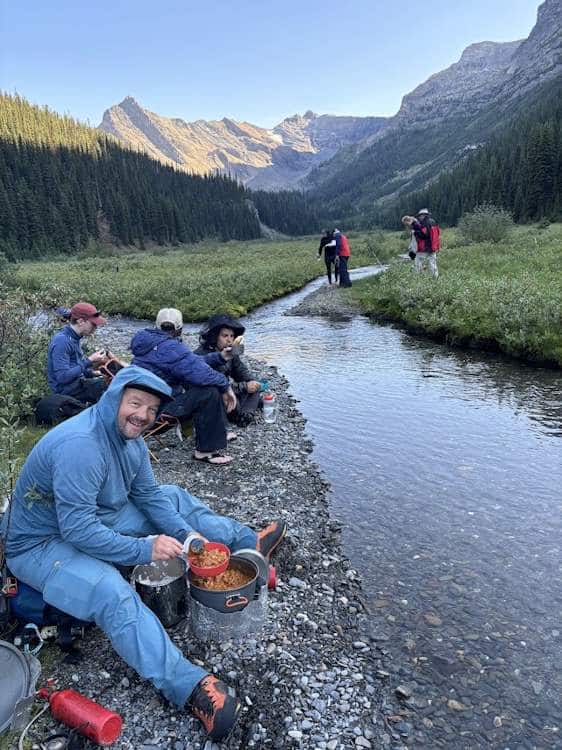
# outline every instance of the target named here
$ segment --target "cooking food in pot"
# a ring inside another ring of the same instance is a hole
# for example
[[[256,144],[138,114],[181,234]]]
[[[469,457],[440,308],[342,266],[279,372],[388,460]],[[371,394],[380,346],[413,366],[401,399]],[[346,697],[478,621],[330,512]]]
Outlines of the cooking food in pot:
[[[201,588],[209,590],[222,591],[237,589],[244,586],[252,580],[252,575],[238,569],[230,568],[221,574],[215,577],[209,578],[205,578],[198,576],[193,577],[192,582]]]

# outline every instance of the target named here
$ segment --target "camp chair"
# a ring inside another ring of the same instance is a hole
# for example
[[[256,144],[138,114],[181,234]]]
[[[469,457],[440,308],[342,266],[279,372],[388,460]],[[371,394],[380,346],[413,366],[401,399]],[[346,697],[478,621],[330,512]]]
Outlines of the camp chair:
[[[146,443],[150,438],[154,438],[158,442],[160,446],[164,445],[160,438],[161,435],[174,427],[176,435],[183,441],[180,422],[178,418],[168,414],[162,413],[155,422],[151,429],[144,433],[143,437]],[[117,359],[109,359],[97,369],[104,378],[105,382],[109,385],[119,370],[123,369],[123,365]],[[158,462],[159,460],[152,451],[148,448],[149,454],[154,461]]]
[[[162,413],[155,422],[151,429],[145,432],[143,436],[146,443],[150,438],[154,438],[162,448],[164,444],[161,439],[161,435],[171,429],[174,429],[176,436],[183,442],[183,436],[181,430],[181,424],[179,419],[175,416],[164,413]],[[149,448],[147,448],[151,457],[155,462],[159,462],[159,460]]]
[[[98,369],[98,370],[104,379],[108,386],[119,370],[123,369],[123,365],[117,360],[112,357],[102,364]]]

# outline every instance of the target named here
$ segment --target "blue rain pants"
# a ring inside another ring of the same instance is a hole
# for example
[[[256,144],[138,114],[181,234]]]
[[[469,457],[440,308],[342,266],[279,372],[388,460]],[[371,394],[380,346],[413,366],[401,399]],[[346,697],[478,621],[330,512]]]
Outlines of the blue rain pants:
[[[170,701],[179,707],[183,707],[196,685],[208,672],[187,660],[172,642],[159,620],[143,603],[134,589],[121,575],[114,566],[83,553],[57,536],[9,560],[7,565],[15,576],[42,593],[46,602],[80,620],[95,622],[107,635],[116,651],[126,663],[147,679]],[[255,548],[257,541],[256,533],[234,520],[214,513],[196,497],[174,485],[163,485],[162,489],[189,525],[210,540],[223,542],[233,551],[248,547]],[[115,531],[132,536],[144,536],[157,533],[148,520],[133,504],[128,503],[118,511],[100,515],[100,520]]]

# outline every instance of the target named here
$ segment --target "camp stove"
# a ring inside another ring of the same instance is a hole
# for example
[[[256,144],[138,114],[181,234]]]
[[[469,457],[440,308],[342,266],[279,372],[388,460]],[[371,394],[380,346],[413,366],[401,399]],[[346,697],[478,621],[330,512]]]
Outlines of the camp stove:
[[[269,578],[269,564],[261,554],[253,549],[244,549],[231,554],[231,566],[244,568],[254,577],[241,588],[227,591],[205,591],[194,585],[190,573],[187,574],[190,581],[189,612],[189,626],[194,636],[199,640],[205,642],[220,642],[242,639],[261,630],[267,619],[268,586]]]
[[[157,616],[166,628],[174,627],[186,617],[188,626],[196,638],[204,642],[243,638],[262,629],[267,619],[268,588],[275,588],[275,571],[258,551],[248,548],[231,554],[230,565],[247,573],[250,580],[238,589],[212,590],[202,588],[195,583],[196,577],[179,558],[172,561],[160,561],[145,565],[136,566],[132,573],[131,582],[145,603]]]
[[[263,585],[257,597],[250,602],[242,610],[230,612],[222,612],[207,606],[190,596],[189,607],[189,626],[192,633],[200,642],[224,642],[228,640],[238,640],[243,639],[252,634],[258,633],[263,627],[267,619],[267,604],[268,600],[267,587]]]

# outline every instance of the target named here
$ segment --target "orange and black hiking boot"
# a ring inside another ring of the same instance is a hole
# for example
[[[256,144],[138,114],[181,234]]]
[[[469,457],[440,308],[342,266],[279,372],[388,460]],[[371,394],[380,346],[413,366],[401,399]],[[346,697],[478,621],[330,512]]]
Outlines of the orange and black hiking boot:
[[[241,707],[237,698],[230,695],[226,684],[212,675],[208,675],[198,683],[189,700],[188,706],[194,715],[202,722],[209,737],[213,740],[221,740],[226,738],[236,724]]]
[[[267,560],[285,536],[287,529],[286,521],[278,520],[271,523],[262,530],[258,532],[257,549]]]

